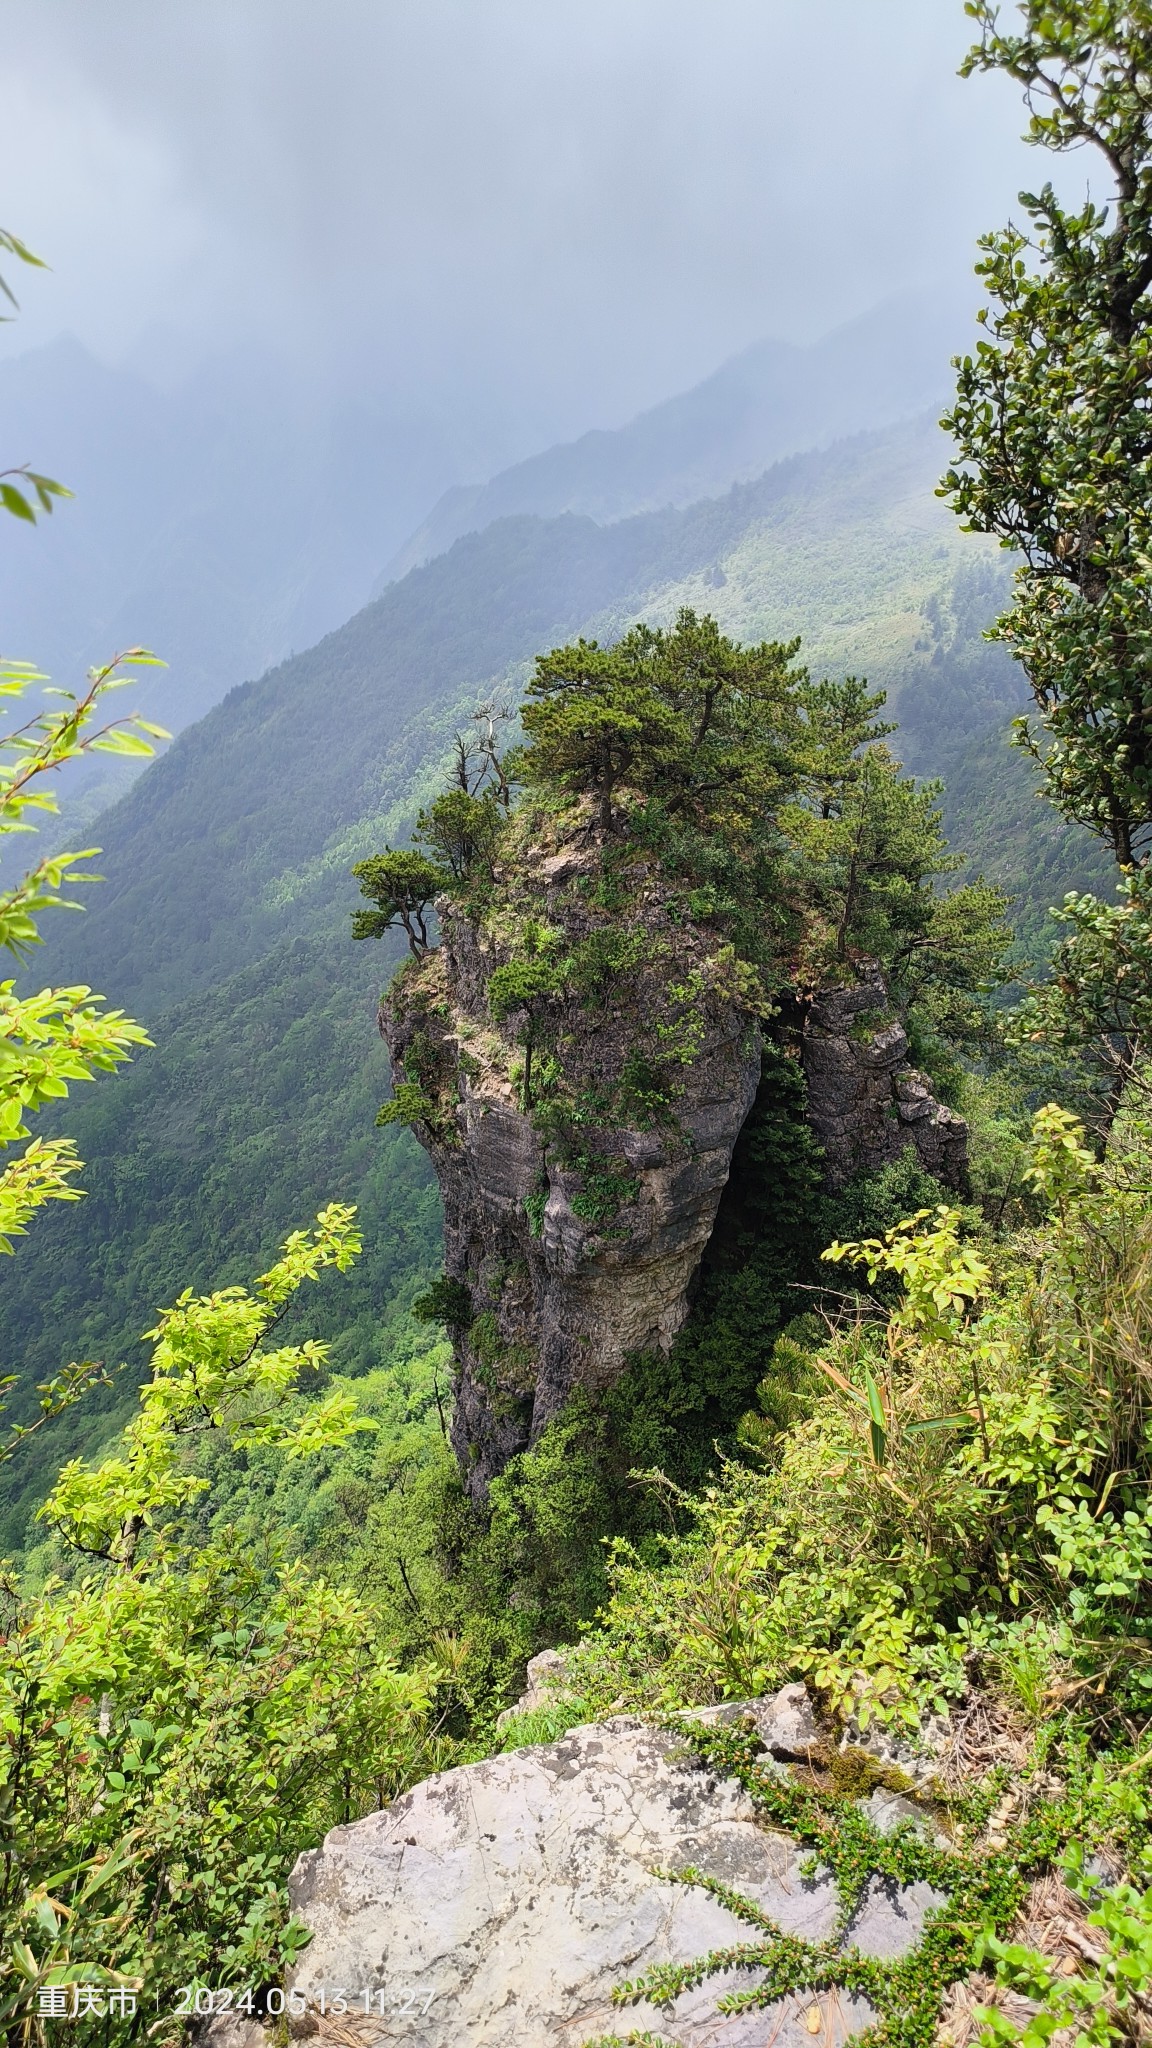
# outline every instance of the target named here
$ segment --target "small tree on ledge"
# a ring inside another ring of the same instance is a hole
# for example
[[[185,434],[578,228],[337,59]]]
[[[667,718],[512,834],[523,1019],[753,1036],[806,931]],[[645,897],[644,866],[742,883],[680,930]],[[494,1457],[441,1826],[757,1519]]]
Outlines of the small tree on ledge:
[[[613,793],[621,783],[636,775],[646,782],[675,757],[680,736],[674,711],[660,698],[634,657],[630,642],[609,650],[584,640],[537,658],[535,674],[529,685],[521,722],[529,744],[520,758],[522,771],[533,782],[553,785],[572,794],[590,793],[595,800],[600,828],[606,835],[613,829]]]
[[[394,926],[402,926],[407,936],[410,950],[415,959],[423,958],[431,948],[426,922],[427,908],[448,879],[443,869],[418,851],[387,849],[383,855],[373,856],[352,866],[352,874],[359,880],[361,892],[376,907],[352,912],[353,939],[381,938]]]

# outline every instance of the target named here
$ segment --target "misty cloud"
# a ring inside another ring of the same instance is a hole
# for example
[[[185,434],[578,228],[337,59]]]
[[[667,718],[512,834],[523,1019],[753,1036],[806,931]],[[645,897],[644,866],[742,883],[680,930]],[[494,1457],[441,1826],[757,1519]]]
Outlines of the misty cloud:
[[[525,443],[616,420],[697,378],[764,333],[811,337],[895,292],[960,287],[978,231],[1003,219],[1035,161],[1017,140],[1021,108],[1004,83],[954,77],[968,38],[960,0],[568,0],[198,0],[191,7],[160,0],[3,0],[8,102],[0,146],[7,218],[51,257],[53,277],[26,281],[21,347],[64,328],[115,357],[158,321],[193,349],[270,338],[322,375],[354,379],[362,362],[423,405],[448,388],[489,404],[499,392],[525,415]]]

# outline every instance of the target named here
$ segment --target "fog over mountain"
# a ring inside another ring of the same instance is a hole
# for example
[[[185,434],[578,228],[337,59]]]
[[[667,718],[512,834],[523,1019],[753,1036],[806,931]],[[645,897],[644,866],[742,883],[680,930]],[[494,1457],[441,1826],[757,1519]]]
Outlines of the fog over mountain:
[[[178,731],[225,692],[333,628],[402,569],[505,511],[577,509],[605,519],[717,492],[792,451],[911,414],[944,394],[948,356],[970,330],[970,248],[976,231],[1002,216],[1030,167],[1010,93],[955,78],[967,28],[954,0],[893,0],[866,21],[851,0],[724,0],[705,11],[685,0],[563,0],[543,11],[530,0],[330,0],[200,0],[194,19],[146,1],[3,0],[10,103],[0,142],[6,221],[49,259],[51,271],[12,274],[22,305],[0,361],[0,456],[59,475],[77,495],[36,532],[7,530],[0,556],[0,645],[67,678],[132,641],[156,646],[170,667],[143,695],[150,712]]]
[[[761,342],[696,387],[613,431],[598,430],[505,469],[501,460],[518,447],[515,421],[458,411],[423,417],[394,408],[387,390],[367,384],[336,396],[309,386],[281,360],[238,350],[202,365],[167,388],[133,370],[110,368],[69,337],[0,365],[0,412],[12,445],[71,483],[77,497],[35,531],[10,523],[0,555],[0,605],[6,649],[67,680],[126,646],[142,643],[162,652],[169,670],[135,692],[170,730],[186,727],[233,687],[309,645],[357,611],[372,592],[474,529],[510,513],[580,511],[602,520],[712,495],[760,474],[782,456],[939,405],[947,387],[949,354],[967,334],[962,303],[893,302],[809,348]],[[493,471],[493,482],[461,487],[457,480]],[[89,803],[117,783],[104,778],[91,787]]]
[[[149,689],[152,708],[172,729],[191,723],[231,687],[312,642],[359,608],[380,568],[435,497],[461,473],[484,472],[519,449],[515,430],[505,419],[486,426],[463,408],[429,417],[396,407],[387,389],[365,383],[340,394],[308,383],[272,353],[239,348],[204,363],[167,389],[133,369],[109,367],[69,336],[0,365],[0,414],[7,446],[69,484],[76,496],[35,530],[8,521],[0,551],[0,603],[4,652],[34,659],[63,679],[122,647],[141,642],[162,651],[170,671]]]
[[[1015,96],[999,81],[956,78],[970,29],[958,0],[803,0],[551,0],[326,0],[199,0],[193,14],[146,0],[3,0],[7,101],[0,156],[5,215],[54,266],[22,295],[27,335],[38,342],[64,330],[117,361],[159,320],[202,356],[245,336],[294,355],[317,385],[379,380],[416,409],[466,391],[482,412],[497,393],[531,426],[523,454],[594,427],[619,425],[767,335],[810,340],[900,291],[921,291],[969,272],[974,235],[1000,218],[1036,165],[1019,141]]]
[[[685,505],[757,476],[780,458],[909,417],[943,403],[949,385],[951,357],[970,344],[970,310],[959,293],[947,297],[906,298],[888,302],[805,348],[770,339],[745,350],[692,389],[650,409],[616,431],[595,430],[511,467],[484,484],[450,489],[389,565],[377,589],[448,547],[456,537],[513,513],[533,512],[548,516],[571,510],[605,521],[668,505]]]

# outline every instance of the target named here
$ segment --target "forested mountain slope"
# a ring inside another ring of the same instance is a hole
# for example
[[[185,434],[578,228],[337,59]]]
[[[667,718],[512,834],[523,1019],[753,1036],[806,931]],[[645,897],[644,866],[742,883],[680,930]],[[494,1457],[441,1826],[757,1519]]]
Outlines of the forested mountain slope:
[[[349,864],[399,828],[436,775],[455,720],[492,687],[516,695],[522,667],[537,650],[583,631],[609,635],[639,615],[668,616],[683,602],[716,612],[725,630],[746,639],[802,634],[812,665],[859,666],[896,695],[924,624],[922,606],[975,551],[931,494],[943,444],[928,419],[779,464],[759,480],[688,508],[643,515],[605,527],[575,515],[502,520],[409,576],[312,649],[235,691],[171,749],[99,823],[106,884],[92,896],[87,914],[53,939],[49,958],[53,977],[96,982],[154,1019],[160,1007],[248,963],[281,934],[331,929],[333,908],[349,899]]]
[[[409,576],[313,649],[231,694],[172,748],[99,823],[106,880],[33,965],[35,980],[88,981],[144,1019],[157,1043],[120,1078],[69,1102],[63,1118],[86,1163],[87,1201],[46,1214],[6,1271],[0,1305],[0,1364],[41,1380],[71,1356],[140,1359],[139,1334],[181,1287],[221,1285],[250,1270],[326,1197],[360,1202],[367,1236],[355,1308],[341,1296],[342,1361],[360,1368],[388,1356],[395,1332],[381,1320],[438,1262],[438,1215],[429,1176],[408,1133],[371,1128],[388,1069],[374,1026],[375,1001],[397,954],[350,943],[351,862],[399,837],[442,777],[453,730],[493,690],[514,699],[533,653],[582,631],[611,633],[636,616],[666,617],[690,601],[742,638],[804,634],[812,666],[863,670],[909,710],[918,772],[980,741],[982,798],[1003,770],[1003,742],[984,738],[1018,700],[1018,683],[1006,655],[979,642],[979,628],[996,607],[984,549],[957,533],[932,492],[942,448],[930,420],[791,460],[720,499],[601,526],[584,517],[504,519]],[[110,1394],[105,1421],[91,1403],[28,1449],[1,1540],[20,1542],[28,1502],[65,1447],[110,1426],[121,1398]],[[998,843],[987,849],[1010,884],[1030,832],[1032,800],[1020,775],[1009,786]]]
[[[949,383],[949,358],[965,344],[969,321],[962,302],[902,299],[889,302],[805,348],[774,340],[756,344],[720,367],[711,377],[612,431],[596,430],[516,464],[483,484],[450,489],[389,565],[379,587],[448,547],[456,537],[512,514],[533,511],[550,517],[571,509],[607,521],[670,504],[685,505],[760,473],[769,463],[849,434],[905,419],[942,402]]]

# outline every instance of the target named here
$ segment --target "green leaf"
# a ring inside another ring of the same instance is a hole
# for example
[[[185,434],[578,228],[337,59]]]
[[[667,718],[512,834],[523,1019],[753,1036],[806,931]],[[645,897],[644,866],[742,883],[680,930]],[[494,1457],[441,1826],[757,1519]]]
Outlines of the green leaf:
[[[878,1388],[870,1369],[866,1366],[864,1371],[866,1398],[869,1416],[869,1428],[871,1451],[874,1463],[880,1466],[886,1462],[887,1452],[887,1429],[884,1409]]]
[[[0,504],[11,514],[29,523],[35,524],[36,513],[21,492],[9,482],[3,480],[0,484]]]

